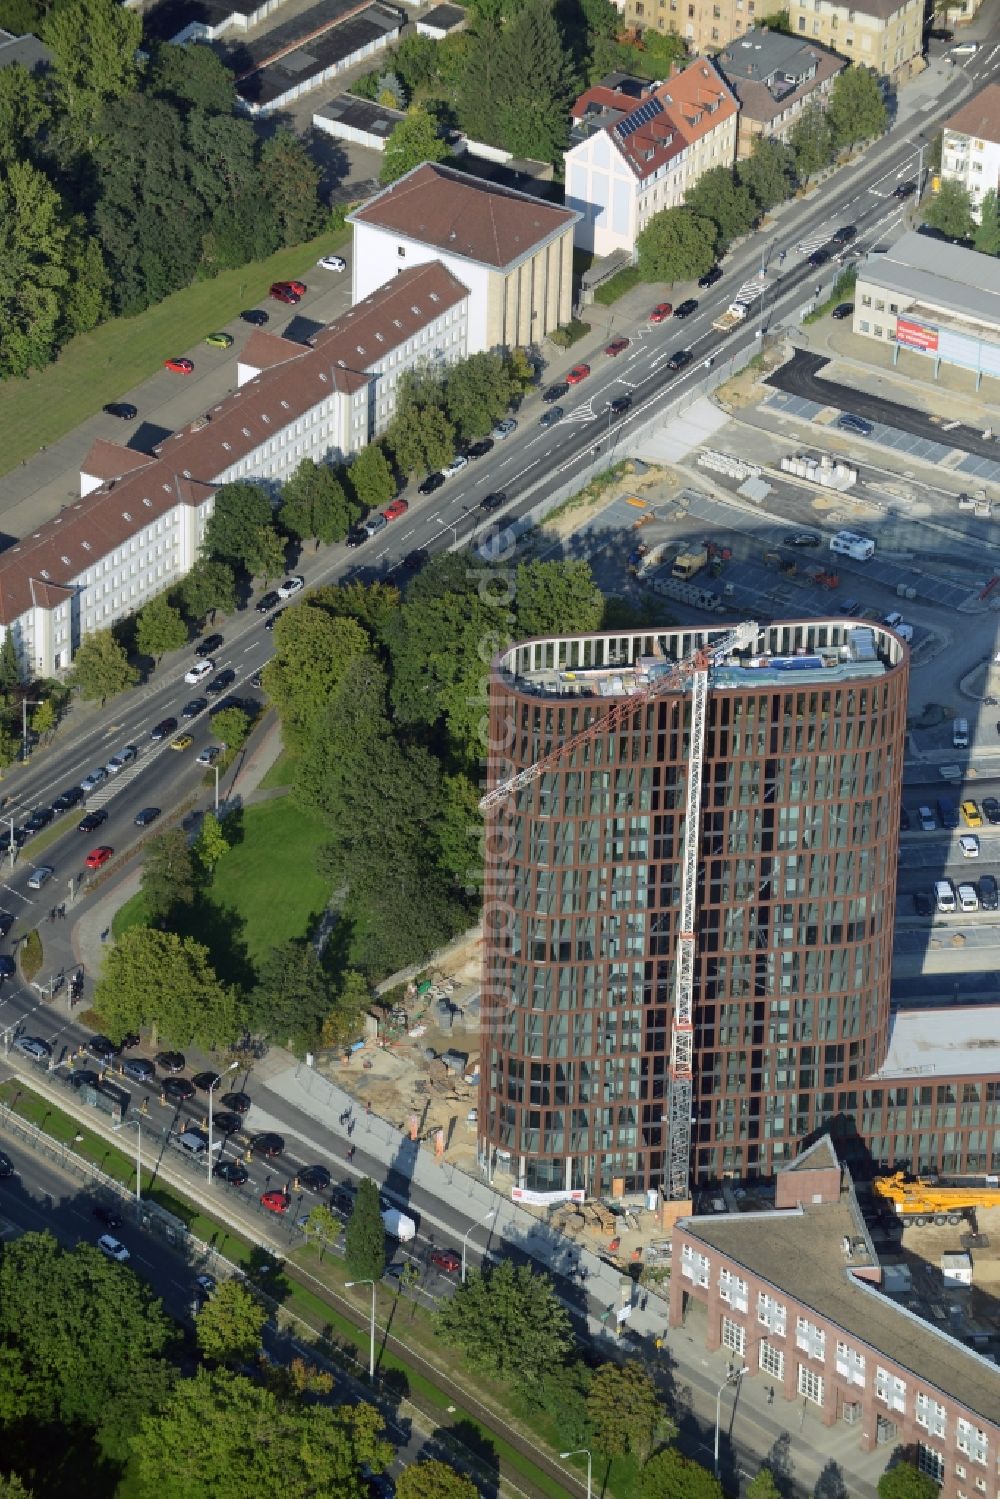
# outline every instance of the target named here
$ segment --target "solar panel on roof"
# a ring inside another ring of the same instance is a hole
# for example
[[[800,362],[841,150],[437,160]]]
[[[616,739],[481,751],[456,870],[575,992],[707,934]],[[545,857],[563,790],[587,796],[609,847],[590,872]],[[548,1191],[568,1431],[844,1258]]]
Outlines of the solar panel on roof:
[[[646,123],[663,112],[663,106],[659,98],[654,96],[645,101],[616,125],[615,130],[620,139],[624,140]]]

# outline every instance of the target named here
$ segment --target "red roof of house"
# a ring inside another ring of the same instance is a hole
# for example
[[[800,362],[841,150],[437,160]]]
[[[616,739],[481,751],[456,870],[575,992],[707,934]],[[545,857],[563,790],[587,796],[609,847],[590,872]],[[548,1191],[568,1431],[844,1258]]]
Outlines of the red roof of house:
[[[739,105],[730,88],[707,62],[699,59],[636,99],[614,88],[598,85],[582,93],[571,110],[578,123],[595,114],[609,116],[602,127],[637,177],[645,180],[690,145],[737,114]]]

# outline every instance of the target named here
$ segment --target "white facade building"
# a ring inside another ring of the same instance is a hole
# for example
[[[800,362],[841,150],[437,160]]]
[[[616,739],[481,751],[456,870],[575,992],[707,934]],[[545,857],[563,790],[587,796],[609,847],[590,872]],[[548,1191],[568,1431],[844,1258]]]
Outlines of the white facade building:
[[[959,182],[968,191],[974,216],[978,222],[981,218],[983,198],[988,191],[997,192],[1000,185],[1000,84],[991,83],[979,92],[945,123],[943,131],[941,173],[943,179]]]

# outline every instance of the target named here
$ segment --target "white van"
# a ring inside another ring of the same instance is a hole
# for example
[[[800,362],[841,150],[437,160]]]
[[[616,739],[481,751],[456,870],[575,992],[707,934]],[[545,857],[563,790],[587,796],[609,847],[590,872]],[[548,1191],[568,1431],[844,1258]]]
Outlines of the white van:
[[[955,890],[950,880],[936,880],[934,888],[935,900],[938,911],[942,913],[952,913],[956,911],[957,905]]]
[[[969,742],[969,727],[968,720],[964,718],[956,718],[953,723],[953,747],[963,749],[968,748]]]
[[[958,43],[950,48],[950,54],[954,56],[972,56],[978,51],[979,45],[976,41],[967,40]]]
[[[960,883],[957,892],[959,908],[964,913],[979,911],[978,893],[974,885],[967,883]]]
[[[848,556],[856,560],[868,560],[875,554],[876,544],[872,538],[846,530],[841,530],[830,539],[829,546],[831,552]]]
[[[208,1150],[208,1137],[206,1132],[197,1127],[189,1127],[178,1138],[177,1143],[180,1148],[190,1155],[196,1157],[206,1154]],[[213,1140],[212,1150],[213,1154],[222,1148],[223,1141],[217,1138]]]

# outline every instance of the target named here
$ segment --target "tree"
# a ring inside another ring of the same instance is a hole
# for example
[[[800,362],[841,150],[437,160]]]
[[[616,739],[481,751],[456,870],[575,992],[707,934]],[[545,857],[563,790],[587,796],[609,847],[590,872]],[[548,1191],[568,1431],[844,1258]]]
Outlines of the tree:
[[[150,600],[141,611],[138,617],[136,636],[136,647],[142,655],[153,657],[157,663],[165,653],[179,649],[187,642],[187,630],[179,610],[170,604],[165,593]]]
[[[381,1216],[378,1188],[370,1178],[364,1178],[359,1184],[353,1208],[346,1227],[345,1244],[346,1266],[353,1279],[380,1279],[385,1269],[385,1231]]]
[[[207,811],[202,818],[198,834],[191,851],[193,861],[206,875],[210,878],[217,864],[231,848],[223,828],[215,814]],[[225,710],[235,712],[241,710]]]
[[[695,214],[686,208],[671,208],[654,215],[636,238],[640,272],[645,280],[671,282],[695,279],[706,273],[714,263],[716,233],[714,223]]]
[[[257,529],[246,558],[246,566],[251,575],[262,577],[265,584],[284,572],[286,564],[285,543],[272,525],[265,525]]]
[[[748,189],[742,185],[728,167],[716,167],[705,172],[685,195],[685,206],[697,217],[708,220],[715,225],[715,251],[717,256],[723,255],[734,240],[746,234],[755,222],[755,208]]]
[[[938,190],[927,204],[924,211],[925,223],[951,239],[967,240],[973,232],[973,220],[970,195],[963,184],[954,179],[943,179]]]
[[[521,563],[517,568],[514,603],[518,635],[522,638],[559,632],[568,633],[596,630],[600,627],[604,606],[603,596],[594,581],[589,563],[585,561],[565,561]]]
[[[608,1456],[619,1456],[632,1451],[642,1462],[649,1455],[660,1414],[659,1400],[654,1382],[641,1364],[633,1360],[624,1365],[608,1362],[599,1367],[592,1378],[587,1399],[587,1409],[593,1427],[595,1444]]]
[[[196,1043],[208,1050],[231,1042],[246,1028],[235,990],[222,985],[210,964],[206,947],[189,938],[143,926],[130,927],[106,954],[94,1002],[112,1038],[155,1025],[163,1039],[182,1047]]]
[[[51,109],[41,80],[19,63],[13,63],[0,70],[0,166],[22,159],[27,142],[36,141],[51,117]]]
[[[61,198],[46,176],[27,161],[13,161],[0,168],[0,326],[4,327],[0,348],[0,377],[25,375],[30,369],[43,367],[55,356],[62,322],[61,299],[68,281],[67,259],[69,230],[65,222]]]
[[[762,1467],[758,1471],[746,1490],[745,1499],[782,1499],[782,1494],[776,1483],[770,1468]]]
[[[981,206],[980,221],[973,233],[973,247],[976,251],[996,257],[1000,254],[1000,211],[996,189],[990,189],[984,194]]]
[[[466,1282],[457,1286],[453,1298],[439,1306],[435,1319],[437,1330],[445,1341],[462,1349],[471,1366],[520,1387],[530,1387],[550,1368],[562,1362],[572,1344],[569,1316],[556,1295],[550,1278],[527,1265],[505,1260],[486,1273],[472,1269]]]
[[[393,71],[387,71],[380,76],[376,89],[376,101],[386,107],[401,111],[406,110],[407,100],[405,91],[399,78]]]
[[[795,156],[788,145],[758,134],[754,139],[751,155],[738,166],[738,179],[748,191],[759,214],[764,214],[789,197],[794,188],[795,176]]]
[[[0,694],[8,694],[20,684],[20,672],[17,653],[12,632],[7,628],[0,644]],[[0,78],[6,70],[0,69]]]
[[[242,708],[233,707],[220,710],[213,718],[213,731],[219,739],[229,750],[237,751],[243,746],[250,732],[251,721],[246,711]]]
[[[833,138],[831,128],[825,111],[817,102],[807,105],[789,132],[789,141],[794,157],[797,176],[804,183],[830,163],[833,153]]]
[[[207,618],[214,622],[216,612],[228,613],[236,609],[235,577],[231,566],[217,559],[202,557],[197,559],[180,584],[178,590],[182,604],[190,620],[201,621]]]
[[[56,710],[52,699],[46,698],[40,702],[31,716],[30,725],[32,731],[40,740],[52,732],[56,723]]]
[[[895,1463],[884,1472],[878,1482],[878,1499],[935,1499],[940,1489],[935,1480],[908,1462],[900,1461]]]
[[[390,185],[424,162],[437,162],[445,160],[450,155],[447,143],[441,138],[437,123],[424,108],[415,105],[394,128],[386,143],[380,173],[380,183]]]
[[[117,4],[115,0],[73,0],[72,4],[55,7],[44,24],[42,35],[53,55],[52,68],[55,92],[67,114],[79,122],[83,129],[89,129],[102,105],[110,100],[123,99],[134,90],[137,76],[136,56],[142,36],[142,20],[140,15]]]
[[[347,479],[361,513],[384,506],[393,498],[396,492],[396,484],[390,464],[380,443],[372,442],[363,448],[354,459],[347,472]]]
[[[263,1330],[268,1320],[268,1311],[243,1281],[232,1277],[221,1282],[199,1311],[195,1323],[195,1334],[199,1349],[204,1358],[218,1362],[244,1363],[255,1359],[260,1349]]]
[[[884,134],[887,127],[888,118],[880,81],[876,73],[865,66],[849,65],[834,79],[827,110],[827,114],[834,141],[838,148],[873,139]]]
[[[477,1499],[480,1490],[470,1479],[459,1473],[450,1465],[436,1459],[426,1459],[407,1466],[396,1481],[396,1499]]]
[[[274,215],[281,228],[282,243],[287,246],[298,244],[309,238],[319,230],[322,220],[322,208],[319,198],[320,168],[313,160],[305,143],[289,130],[282,127],[266,141],[261,151],[258,172],[260,190],[270,203]]]
[[[137,669],[129,663],[125,652],[115,639],[111,630],[101,630],[85,637],[77,650],[68,679],[69,684],[85,699],[100,701],[102,705],[110,698],[135,685],[139,675]]]
[[[282,616],[274,630],[275,655],[264,669],[263,679],[268,695],[281,718],[286,743],[298,749],[304,748],[314,736],[318,720],[335,696],[351,662],[364,654],[370,647],[369,638],[355,620],[332,617],[323,609],[307,601]]]
[[[455,453],[455,430],[438,402],[441,398],[439,391],[429,392],[426,386],[419,386],[411,374],[400,380],[395,416],[386,433],[386,440],[393,453],[397,469],[402,473],[409,474],[419,470],[429,473],[444,466]]]
[[[467,32],[467,51],[457,90],[457,114],[464,130],[474,137],[511,151],[515,155],[556,163],[568,139],[569,106],[576,91],[570,54],[564,43],[553,8],[544,0],[524,0],[506,24],[485,16],[478,17]]]
[[[498,354],[480,351],[448,369],[444,384],[444,402],[448,419],[464,440],[483,436],[505,415],[516,392],[506,360]]]
[[[210,114],[231,115],[236,103],[234,74],[210,48],[160,42],[152,48],[144,90],[147,95],[161,97],[183,112],[195,110]]]
[[[331,1005],[330,986],[313,943],[302,940],[295,940],[270,949],[259,962],[257,984],[248,999],[248,1020],[255,1033],[302,1051],[315,1046]]]
[[[186,833],[180,827],[169,829],[150,838],[146,845],[141,878],[141,887],[146,912],[152,925],[166,925],[178,907],[190,905],[194,898],[196,890],[194,864]]]
[[[205,556],[240,566],[251,572],[261,541],[260,533],[270,527],[272,516],[271,503],[265,490],[256,484],[239,481],[219,487],[216,493],[213,513],[208,517],[202,545]]]
[[[330,467],[304,458],[283,489],[278,520],[287,533],[300,540],[310,537],[315,538],[317,550],[320,544],[343,540],[359,513],[347,498],[342,484]]]
[[[325,1018],[320,1038],[320,1045],[329,1048],[341,1045],[358,1035],[361,1017],[370,1006],[372,998],[371,988],[363,974],[348,968],[341,974],[333,993],[333,1007]]]
[[[112,305],[112,286],[100,244],[96,237],[87,232],[84,219],[80,216],[73,220],[67,246],[66,264],[68,275],[68,282],[63,300],[62,336],[67,337],[90,331],[105,319]]]
[[[341,1232],[341,1220],[327,1203],[318,1203],[310,1211],[304,1225],[304,1232],[309,1239],[314,1239],[320,1244],[320,1257],[322,1261],[324,1249],[337,1241]]]
[[[226,114],[212,114],[196,109],[188,117],[186,136],[189,147],[189,168],[192,187],[209,210],[213,211],[223,206],[236,211],[247,196],[255,190],[255,131],[250,121]]]
[[[671,1448],[655,1454],[643,1468],[639,1480],[639,1499],[724,1499],[724,1491],[718,1480],[705,1468]]]

